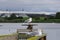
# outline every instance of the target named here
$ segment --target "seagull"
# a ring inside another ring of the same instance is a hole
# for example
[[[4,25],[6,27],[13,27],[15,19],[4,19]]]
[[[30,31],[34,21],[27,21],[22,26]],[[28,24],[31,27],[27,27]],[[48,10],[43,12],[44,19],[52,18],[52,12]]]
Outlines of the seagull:
[[[32,18],[30,17],[29,19],[25,20],[25,23],[31,23],[32,22]]]
[[[44,34],[43,33],[43,30],[42,29],[38,29],[39,36],[40,35]]]
[[[37,33],[39,33],[35,36],[41,36],[43,33],[44,32],[40,29],[39,28]]]

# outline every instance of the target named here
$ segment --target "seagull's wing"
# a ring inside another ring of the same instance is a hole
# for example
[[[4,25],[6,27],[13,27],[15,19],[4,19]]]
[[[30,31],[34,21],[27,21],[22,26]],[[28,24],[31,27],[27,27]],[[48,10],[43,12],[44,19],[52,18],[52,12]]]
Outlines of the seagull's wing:
[[[32,20],[32,18],[28,18],[30,19],[25,20],[25,23],[30,23]]]

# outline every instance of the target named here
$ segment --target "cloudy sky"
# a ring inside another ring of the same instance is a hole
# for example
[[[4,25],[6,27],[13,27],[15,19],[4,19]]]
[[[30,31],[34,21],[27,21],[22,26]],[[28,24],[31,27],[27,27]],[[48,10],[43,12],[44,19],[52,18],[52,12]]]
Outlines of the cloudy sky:
[[[14,10],[20,10],[24,9],[26,11],[42,11],[55,12],[60,11],[60,0],[0,0],[0,10],[7,10],[5,9]]]

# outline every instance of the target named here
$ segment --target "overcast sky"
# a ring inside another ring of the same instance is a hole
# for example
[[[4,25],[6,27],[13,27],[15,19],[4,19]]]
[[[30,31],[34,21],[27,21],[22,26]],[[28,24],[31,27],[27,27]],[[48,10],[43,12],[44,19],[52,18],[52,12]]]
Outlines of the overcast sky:
[[[4,9],[15,10],[20,10],[24,9],[26,11],[42,11],[55,12],[60,11],[60,0],[0,0],[0,10],[6,10]]]

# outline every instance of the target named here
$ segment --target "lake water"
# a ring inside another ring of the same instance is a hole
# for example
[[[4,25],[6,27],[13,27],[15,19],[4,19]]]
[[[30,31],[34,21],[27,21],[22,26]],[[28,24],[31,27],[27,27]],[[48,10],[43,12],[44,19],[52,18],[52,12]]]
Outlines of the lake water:
[[[60,40],[60,23],[33,23],[31,24],[37,24],[37,25],[32,27],[35,29],[43,29],[44,31],[47,35],[47,40]],[[14,33],[18,30],[16,29],[26,29],[28,27],[26,26],[21,26],[24,24],[28,24],[26,23],[0,23],[0,35],[9,34]]]

